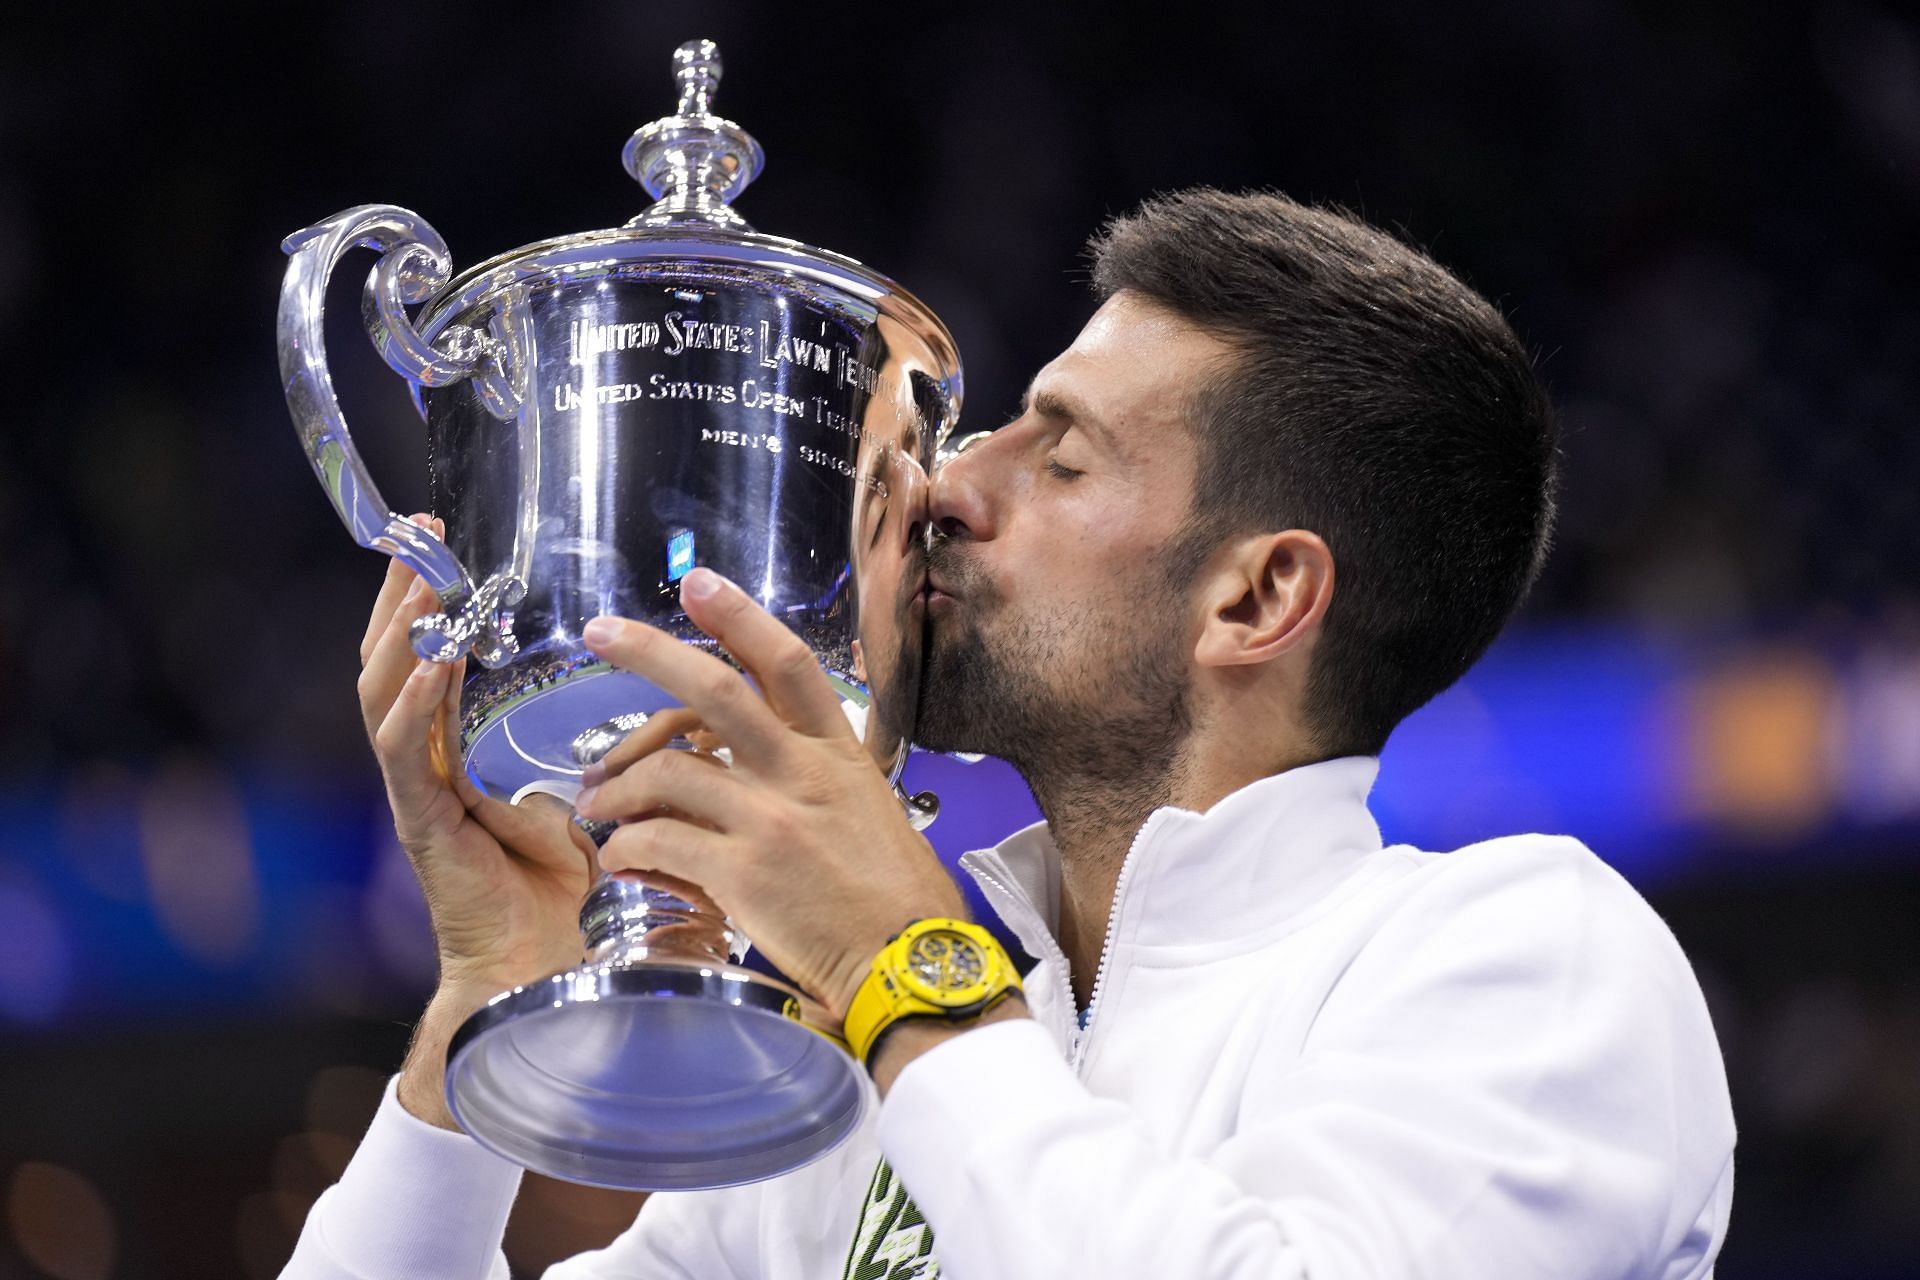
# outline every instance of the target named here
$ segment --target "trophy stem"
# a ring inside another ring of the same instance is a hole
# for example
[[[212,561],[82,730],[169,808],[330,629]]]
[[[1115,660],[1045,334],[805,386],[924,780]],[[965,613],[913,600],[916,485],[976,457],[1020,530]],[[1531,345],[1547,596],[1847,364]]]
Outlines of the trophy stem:
[[[643,946],[648,959],[656,962],[680,960],[709,964],[731,964],[738,936],[724,919],[665,891],[619,875],[602,874],[589,892],[582,909],[581,924],[588,964],[619,961],[625,954]]]

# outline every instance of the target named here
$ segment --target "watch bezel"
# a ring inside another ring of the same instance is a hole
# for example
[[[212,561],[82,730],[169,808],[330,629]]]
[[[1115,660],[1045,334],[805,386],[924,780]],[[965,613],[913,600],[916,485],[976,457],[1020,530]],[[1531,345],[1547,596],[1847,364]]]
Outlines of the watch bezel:
[[[948,1010],[959,1010],[982,1001],[991,993],[996,976],[996,957],[975,938],[964,932],[947,927],[937,927],[903,940],[904,944],[896,975],[906,993],[915,998]],[[915,952],[928,941],[945,941],[950,949],[971,954],[979,964],[979,977],[963,986],[937,987],[925,981],[918,970]]]

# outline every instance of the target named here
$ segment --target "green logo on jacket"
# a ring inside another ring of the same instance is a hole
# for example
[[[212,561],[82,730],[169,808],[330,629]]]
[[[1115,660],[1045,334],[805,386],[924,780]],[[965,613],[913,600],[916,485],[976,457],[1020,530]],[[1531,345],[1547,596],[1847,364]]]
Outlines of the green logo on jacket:
[[[941,1271],[933,1252],[933,1231],[910,1198],[904,1186],[883,1158],[875,1169],[843,1274],[843,1280],[936,1280]]]

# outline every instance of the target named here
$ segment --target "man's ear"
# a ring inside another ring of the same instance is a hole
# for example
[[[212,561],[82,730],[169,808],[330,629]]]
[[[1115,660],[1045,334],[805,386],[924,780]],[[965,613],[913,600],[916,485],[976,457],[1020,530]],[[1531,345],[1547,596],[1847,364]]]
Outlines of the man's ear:
[[[1216,667],[1260,665],[1303,645],[1318,631],[1333,595],[1335,575],[1333,555],[1322,538],[1306,530],[1291,530],[1246,538],[1233,545],[1203,586],[1204,617],[1194,656],[1199,665]]]

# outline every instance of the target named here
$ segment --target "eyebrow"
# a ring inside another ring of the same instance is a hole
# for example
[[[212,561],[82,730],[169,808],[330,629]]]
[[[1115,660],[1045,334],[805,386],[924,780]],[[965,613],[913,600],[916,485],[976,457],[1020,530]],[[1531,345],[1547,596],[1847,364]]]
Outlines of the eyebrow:
[[[1047,418],[1062,419],[1083,427],[1104,439],[1110,439],[1104,424],[1080,401],[1051,388],[1037,389],[1031,383],[1021,397],[1021,413],[1031,410]]]

